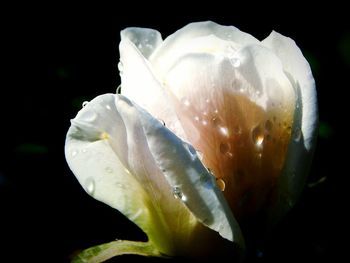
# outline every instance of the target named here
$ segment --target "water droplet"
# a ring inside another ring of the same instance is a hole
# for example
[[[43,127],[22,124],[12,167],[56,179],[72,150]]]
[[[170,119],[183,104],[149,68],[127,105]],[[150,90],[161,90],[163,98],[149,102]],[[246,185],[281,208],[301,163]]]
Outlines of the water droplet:
[[[82,104],[83,109],[89,102],[90,101],[84,101]]]
[[[199,117],[197,116],[194,117],[195,121],[199,121]]]
[[[238,68],[241,64],[241,62],[239,58],[232,57],[234,58],[230,58],[230,62],[234,68]]]
[[[224,180],[220,178],[217,178],[216,181],[218,188],[222,191],[226,190],[225,189],[225,185],[226,187]]]
[[[93,178],[90,177],[86,179],[85,184],[85,188],[88,194],[93,195],[95,190],[95,183]]]
[[[229,152],[230,148],[230,145],[227,143],[220,143],[220,152],[221,154],[225,154]]]
[[[261,159],[262,157],[262,153],[258,153],[257,155],[258,159]]]
[[[187,107],[191,106],[190,105],[190,103],[188,99],[186,98],[182,98],[181,102],[182,100],[182,104],[183,104]]]
[[[213,118],[212,119],[212,124],[215,126],[219,126],[221,123],[222,122],[220,118],[219,117],[215,117]]]
[[[74,157],[78,154],[78,151],[76,150],[72,150],[71,154],[73,158]]]
[[[176,199],[181,199],[179,200],[186,201],[187,199],[187,198],[182,192],[180,188],[181,187],[173,187],[173,194]]]
[[[110,167],[106,167],[105,170],[107,173],[112,173],[113,171],[114,170]]]
[[[111,110],[111,107],[108,105],[106,105],[106,109],[109,110]]]
[[[163,126],[166,126],[165,121],[161,120],[163,119],[158,119],[160,123],[161,122]]]
[[[119,85],[116,90],[116,94],[121,94],[121,85]]]
[[[122,183],[118,182],[115,184],[117,188],[124,189],[126,189],[126,186]]]
[[[87,111],[86,111],[82,114],[81,118],[86,121],[88,122],[92,122],[93,121],[97,118],[97,114],[94,112],[90,110]]]
[[[299,142],[301,138],[302,134],[301,130],[300,128],[296,128],[294,131],[293,137],[294,141]]]
[[[119,69],[120,75],[123,71],[123,65],[122,61],[119,61],[118,66],[117,64],[118,67],[118,71]]]
[[[208,124],[209,123],[205,120],[202,120],[202,123],[204,126]]]
[[[206,99],[206,103],[210,103],[210,99]]]
[[[87,153],[88,150],[85,148],[82,150],[82,153]]]
[[[227,127],[219,127],[219,132],[226,137],[230,136],[229,135],[229,131]]]
[[[267,120],[265,123],[265,130],[269,132],[272,130],[273,124],[270,120]]]
[[[252,139],[254,143],[255,144],[257,145],[255,146],[262,146],[264,139],[264,133],[260,126],[256,126],[252,131]]]

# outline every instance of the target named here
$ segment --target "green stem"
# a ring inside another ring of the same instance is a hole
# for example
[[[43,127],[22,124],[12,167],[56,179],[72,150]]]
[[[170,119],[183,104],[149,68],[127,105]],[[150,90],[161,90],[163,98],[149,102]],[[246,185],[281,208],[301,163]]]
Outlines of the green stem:
[[[122,240],[118,240],[107,243],[95,246],[84,250],[72,260],[72,263],[99,263],[107,260],[115,256],[127,254],[140,255],[144,256],[159,257],[166,257],[163,255],[154,247],[152,243],[148,242],[143,242]]]

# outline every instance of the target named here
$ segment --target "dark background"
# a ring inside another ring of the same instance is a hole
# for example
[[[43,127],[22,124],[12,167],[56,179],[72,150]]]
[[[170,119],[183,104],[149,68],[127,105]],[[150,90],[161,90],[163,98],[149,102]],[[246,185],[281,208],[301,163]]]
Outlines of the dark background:
[[[119,58],[118,47],[120,30],[128,26],[152,27],[159,30],[164,37],[190,22],[212,20],[222,24],[233,25],[261,40],[274,30],[294,39],[310,62],[316,80],[320,115],[320,132],[314,160],[307,186],[299,202],[277,226],[266,241],[250,239],[248,246],[248,262],[292,262],[304,260],[311,262],[328,262],[340,257],[348,229],[345,223],[345,214],[349,207],[347,200],[348,153],[349,123],[348,99],[350,60],[350,30],[341,7],[323,12],[276,11],[252,13],[235,7],[217,7],[205,6],[204,10],[188,10],[183,6],[181,11],[171,9],[174,3],[166,2],[164,10],[150,12],[139,6],[98,8],[94,5],[75,8],[68,5],[36,6],[22,6],[13,8],[3,27],[4,84],[1,90],[1,110],[2,114],[1,135],[0,182],[0,213],[1,233],[0,262],[67,262],[72,254],[81,249],[116,239],[146,240],[144,234],[116,211],[96,201],[85,193],[66,164],[63,151],[66,132],[72,119],[81,107],[81,103],[103,93],[114,92],[120,83],[117,67]],[[134,259],[148,261],[142,257],[124,256],[109,262],[120,262]]]

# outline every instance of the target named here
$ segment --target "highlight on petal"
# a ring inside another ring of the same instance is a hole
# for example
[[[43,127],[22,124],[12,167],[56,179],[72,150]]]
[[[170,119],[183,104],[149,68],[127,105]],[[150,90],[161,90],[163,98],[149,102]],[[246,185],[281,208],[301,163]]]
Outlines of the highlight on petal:
[[[70,167],[85,190],[93,197],[117,209],[138,225],[147,235],[150,242],[158,252],[166,255],[191,254],[191,243],[194,239],[208,245],[209,240],[200,240],[201,234],[195,231],[198,227],[199,221],[217,231],[226,238],[234,241],[243,247],[240,231],[221,193],[213,183],[213,179],[205,168],[198,161],[195,153],[189,155],[192,148],[176,136],[148,113],[121,95],[106,94],[98,97],[87,104],[73,120],[67,135],[65,150],[67,160]],[[159,160],[159,150],[167,163],[167,171],[163,171],[164,167]],[[165,134],[165,137],[160,137],[162,143],[156,142],[155,134]],[[183,170],[177,170],[177,166],[184,166]],[[178,155],[172,150],[178,150]],[[188,157],[182,156],[186,152]],[[211,231],[205,229],[201,232]]]
[[[273,216],[277,213],[277,218],[292,206],[293,206],[300,195],[306,180],[312,159],[317,136],[318,117],[316,89],[310,66],[293,40],[278,33],[273,31],[262,43],[269,48],[280,58],[286,75],[290,80],[297,95],[292,131],[292,139],[289,146],[284,171],[279,186],[280,190],[279,197],[279,203],[275,206],[279,209],[272,212]]]
[[[193,51],[193,41],[197,42],[197,44],[207,44],[209,39],[218,39],[229,42],[233,45],[237,44],[241,46],[252,44],[257,44],[260,42],[249,34],[243,32],[233,26],[223,26],[211,21],[207,21],[205,22],[199,22],[191,23],[180,29],[165,39],[163,43],[155,51],[149,59],[157,71],[158,72],[163,72],[169,69],[175,60],[187,53],[191,53],[191,48]],[[216,38],[209,38],[213,36]]]
[[[186,139],[185,135],[175,112],[169,102],[166,91],[162,85],[153,74],[152,66],[149,63],[132,42],[128,38],[122,37],[122,40],[119,46],[122,66],[121,79],[121,94],[129,98],[152,114],[155,118],[166,121],[166,126],[182,138]]]

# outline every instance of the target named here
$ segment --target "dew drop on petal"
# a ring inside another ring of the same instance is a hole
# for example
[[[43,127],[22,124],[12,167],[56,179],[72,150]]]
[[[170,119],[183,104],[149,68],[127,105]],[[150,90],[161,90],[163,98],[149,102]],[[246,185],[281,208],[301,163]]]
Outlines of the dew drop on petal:
[[[230,62],[234,68],[238,68],[241,64],[241,62],[239,58],[232,57],[234,58],[230,58]]]
[[[300,128],[296,128],[294,131],[293,137],[294,141],[299,142],[301,138],[302,134],[301,130]]]
[[[87,153],[88,150],[85,148],[83,150],[82,148],[82,153]]]
[[[123,65],[122,61],[119,61],[118,65],[117,66],[120,73],[122,73],[124,68],[123,69]]]
[[[84,101],[82,104],[83,109],[89,102],[90,101]]]
[[[260,126],[256,126],[252,131],[252,139],[255,145],[258,146],[262,146],[264,139],[264,133]]]
[[[224,191],[226,186],[224,180],[220,178],[217,178],[216,181],[218,188],[222,191]]]
[[[121,85],[119,85],[116,90],[116,94],[121,94]]]
[[[73,158],[74,157],[77,156],[78,152],[77,150],[72,150],[71,154]]]
[[[187,199],[185,195],[183,195],[183,194],[180,188],[181,187],[173,187],[173,194],[176,199],[181,199],[179,200],[186,201]]]
[[[109,110],[111,110],[111,107],[108,105],[106,105],[106,109]]]
[[[114,170],[110,167],[106,167],[105,170],[107,173],[112,173],[113,171]]]
[[[90,177],[86,179],[85,184],[85,188],[88,194],[93,195],[95,190],[95,183],[93,178]]]
[[[84,112],[82,116],[80,117],[84,120],[88,122],[92,122],[93,121],[97,118],[97,114],[94,112],[90,110],[91,111],[88,111]]]
[[[228,137],[229,135],[229,131],[227,127],[219,127],[219,131],[223,136]]]

